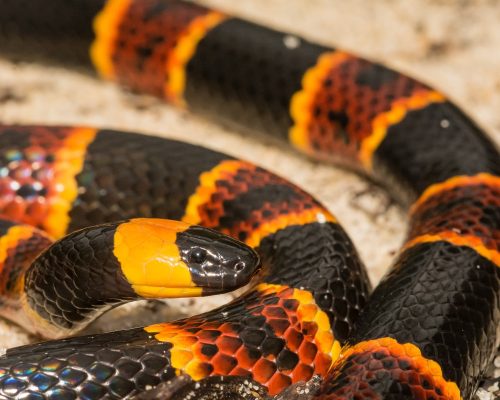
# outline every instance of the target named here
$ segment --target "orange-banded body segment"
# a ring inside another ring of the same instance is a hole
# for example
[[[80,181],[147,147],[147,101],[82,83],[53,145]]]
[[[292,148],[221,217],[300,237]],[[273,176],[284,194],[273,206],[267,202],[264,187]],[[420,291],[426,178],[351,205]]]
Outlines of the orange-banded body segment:
[[[119,38],[119,27],[133,0],[108,0],[105,4],[104,8],[94,17],[93,24],[93,28],[96,37],[90,48],[90,57],[97,72],[105,79],[115,79],[116,74],[113,59],[113,54]]]
[[[114,80],[132,89],[162,97],[177,103],[181,103],[186,81],[186,66],[196,50],[198,42],[214,27],[226,18],[222,13],[214,11],[192,4],[180,2],[165,2],[160,4],[154,0],[110,0],[95,19],[94,26],[96,38],[91,49],[91,57],[96,68],[103,77]]]
[[[408,242],[405,247],[407,248],[415,244],[443,240],[459,246],[468,246],[474,249],[483,256],[500,266],[500,228],[498,224],[500,217],[500,177],[484,173],[472,176],[459,176],[431,186],[422,195],[414,204],[411,209],[411,222]]]
[[[248,376],[266,387],[271,395],[277,394],[293,383],[310,379],[314,374],[325,375],[333,361],[340,353],[340,343],[333,337],[328,317],[315,302],[312,294],[306,291],[283,286],[260,284],[255,290],[235,301],[223,310],[218,310],[184,321],[149,326],[145,330],[154,335],[158,341],[171,343],[170,353],[172,365],[180,373],[185,373],[195,380],[200,380],[215,375]]]
[[[387,396],[397,398],[410,398],[418,400],[463,400],[456,383],[445,379],[440,365],[434,361],[423,356],[419,348],[410,343],[400,343],[392,338],[385,337],[361,342],[351,347],[344,348],[340,357],[332,369],[331,375],[325,383],[317,400],[337,400],[351,398],[383,400]]]
[[[308,194],[289,182],[249,162],[237,160],[228,160],[221,163],[211,170],[203,173],[200,177],[200,182],[195,192],[189,199],[183,221],[199,224],[215,229],[241,240],[250,246],[257,247],[264,238],[277,232],[289,226],[313,223],[336,222],[335,217],[319,203]]]
[[[70,210],[79,193],[76,177],[81,172],[88,147],[95,137],[97,130],[88,128],[57,128],[35,127],[16,127],[6,126],[0,128],[0,139],[1,145],[5,152],[6,163],[3,167],[5,172],[0,178],[0,211],[11,219],[41,228],[53,237],[60,237],[66,233],[70,222]]]
[[[201,224],[237,238],[258,251],[261,257],[265,282],[308,290],[313,293],[316,301],[328,315],[334,332],[343,343],[353,329],[353,323],[364,304],[365,297],[369,290],[368,281],[354,248],[332,214],[310,195],[283,179],[246,161],[234,160],[225,160],[212,169],[201,174],[198,187],[189,198],[183,220],[187,222]],[[321,243],[322,252],[312,252]]]
[[[0,292],[2,307],[2,311],[13,311],[4,309],[18,308],[20,299],[24,289],[22,285],[24,274],[31,264],[34,259],[46,248],[53,242],[43,231],[28,225],[19,225],[6,220],[0,220],[0,227],[1,231],[0,242]]]
[[[48,214],[42,226],[43,229],[55,237],[61,237],[66,233],[70,222],[70,218],[69,214],[73,204],[79,194],[78,189],[77,176],[82,170],[88,146],[94,140],[97,130],[92,128],[77,128],[70,131],[68,135],[64,139],[61,148],[54,153],[54,164],[52,185],[54,192],[48,191],[48,195],[53,194],[54,200],[49,202]]]
[[[317,64],[308,69],[303,78],[301,90],[296,93],[291,100],[290,111],[294,123],[290,130],[289,139],[292,144],[301,151],[326,159],[340,160],[352,166],[362,165],[367,171],[371,171],[372,157],[379,144],[384,138],[389,127],[401,121],[409,110],[424,108],[430,103],[443,101],[445,97],[420,83],[379,65],[373,64],[342,51],[336,51],[323,54],[319,57]]]

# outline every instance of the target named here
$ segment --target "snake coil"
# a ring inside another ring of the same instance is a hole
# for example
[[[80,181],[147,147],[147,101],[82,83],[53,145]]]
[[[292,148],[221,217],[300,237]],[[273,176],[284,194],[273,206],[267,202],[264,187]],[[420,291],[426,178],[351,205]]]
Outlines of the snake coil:
[[[356,169],[382,183],[410,211],[409,235],[392,268],[368,299],[370,284],[355,249],[333,215],[311,196],[285,180],[253,164],[189,144],[137,134],[81,127],[1,126],[0,212],[19,222],[31,224],[57,238],[92,224],[142,216],[174,219],[214,229],[238,239],[258,252],[264,267],[257,286],[228,305],[188,319],[102,335],[75,337],[12,349],[0,359],[0,394],[6,398],[39,399],[74,399],[129,398],[135,395],[168,396],[177,400],[224,398],[258,399],[276,395],[283,398],[346,399],[470,399],[499,342],[500,298],[500,158],[497,148],[482,130],[440,92],[379,64],[296,37],[291,46],[289,35],[188,2],[171,0],[0,0],[0,51],[4,56],[64,63],[89,70],[133,90],[150,94],[220,121],[286,141],[308,155]],[[26,292],[27,282],[9,278],[18,246],[33,247],[33,229],[11,236],[12,225],[2,230],[3,267],[0,280],[7,295]],[[62,312],[71,314],[76,304],[54,300],[54,293],[46,293],[41,306],[29,301],[23,307],[46,323]],[[311,387],[300,386],[313,378]]]

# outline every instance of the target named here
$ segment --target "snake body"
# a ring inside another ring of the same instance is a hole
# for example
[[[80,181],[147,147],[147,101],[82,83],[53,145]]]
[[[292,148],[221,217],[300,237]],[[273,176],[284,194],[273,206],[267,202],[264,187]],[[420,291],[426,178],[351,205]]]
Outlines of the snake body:
[[[365,303],[369,288],[364,270],[351,243],[332,215],[309,195],[285,180],[247,162],[189,144],[136,134],[83,128],[29,127],[3,126],[0,132],[1,147],[19,155],[25,167],[34,168],[15,194],[4,193],[3,198],[12,200],[4,205],[21,222],[30,222],[55,237],[106,221],[126,219],[139,215],[173,219],[214,228],[242,240],[259,251],[266,272],[254,290],[225,307],[193,319],[94,337],[80,338],[10,350],[0,362],[0,368],[4,367],[3,394],[14,397],[43,395],[49,398],[126,397],[173,378],[184,371],[197,381],[212,375],[253,375],[257,383],[274,395],[295,382],[308,380],[315,374],[325,375],[333,359],[337,357],[342,343],[351,335],[354,322]],[[29,316],[36,310],[38,325],[49,322],[63,332],[77,325],[70,319],[84,307],[72,298],[69,304],[59,288],[66,281],[46,278],[41,301],[27,306]],[[42,196],[23,196],[19,191],[24,185],[35,186],[32,180],[35,173],[52,178],[43,182],[46,194]],[[74,286],[81,280],[85,296],[93,297],[84,286],[100,280],[72,276]],[[28,162],[30,154],[36,148],[46,162],[39,165]],[[71,188],[72,183],[76,190],[68,191],[76,197],[69,198],[55,189],[60,185]],[[130,284],[135,293],[129,293],[129,297],[151,297],[155,293],[140,291]],[[80,258],[79,251],[60,251],[68,261]],[[131,255],[117,251],[115,246],[114,254],[125,264]],[[15,179],[18,163],[10,163],[10,176]],[[71,164],[80,166],[73,176],[67,176]],[[134,257],[123,273],[139,264]],[[19,244],[7,236],[6,242],[15,249]],[[161,278],[159,272],[149,277],[152,282]],[[56,318],[60,314],[71,317],[66,319]],[[146,233],[148,243],[153,239]]]
[[[117,398],[131,396],[163,382],[188,377],[186,386],[171,395],[176,399],[205,398],[220,392],[249,399],[275,395],[318,374],[323,382],[315,399],[470,399],[499,342],[497,328],[500,317],[500,156],[497,148],[482,130],[440,92],[379,64],[187,2],[152,0],[70,0],[35,1],[1,0],[2,52],[10,56],[39,58],[90,69],[133,90],[151,94],[219,120],[287,141],[306,154],[352,167],[380,182],[410,211],[410,226],[407,240],[390,271],[365,304],[369,285],[355,250],[333,216],[312,197],[282,179],[247,162],[182,143],[131,134],[80,128],[3,127],[0,148],[12,150],[12,133],[25,139],[16,148],[25,156],[34,143],[53,155],[49,167],[56,169],[67,145],[77,146],[75,167],[62,177],[80,189],[65,197],[63,207],[50,208],[57,196],[45,202],[48,208],[42,214],[32,199],[48,195],[21,196],[20,206],[5,203],[17,220],[33,224],[57,236],[92,223],[141,215],[178,219],[216,229],[257,248],[265,268],[259,284],[247,294],[220,309],[187,320],[91,337],[79,337],[11,350],[0,361],[4,374],[0,386],[5,397],[36,398]]]

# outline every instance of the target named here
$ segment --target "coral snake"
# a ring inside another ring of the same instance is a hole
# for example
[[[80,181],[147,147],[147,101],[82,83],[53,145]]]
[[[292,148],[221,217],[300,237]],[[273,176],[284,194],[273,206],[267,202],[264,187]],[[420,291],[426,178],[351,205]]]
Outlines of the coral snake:
[[[380,182],[410,211],[409,236],[392,267],[368,300],[369,282],[355,249],[333,215],[311,196],[285,180],[253,164],[186,143],[130,133],[81,127],[0,126],[0,212],[15,222],[2,221],[0,242],[2,314],[35,331],[53,337],[77,331],[94,315],[124,300],[228,290],[246,283],[254,275],[258,252],[263,268],[250,291],[219,309],[179,321],[92,336],[77,336],[8,350],[0,360],[0,398],[39,399],[113,399],[137,396],[182,399],[257,399],[270,397],[320,399],[470,399],[500,340],[496,330],[500,319],[500,154],[495,146],[481,130],[440,92],[390,69],[342,51],[320,46],[189,2],[165,0],[0,0],[0,50],[3,56],[56,62],[96,71],[102,77],[225,122],[287,141],[306,154],[354,168]],[[245,245],[195,225],[202,225],[241,240]],[[70,235],[38,255],[55,238]],[[315,386],[300,385],[314,377]],[[150,217],[173,219],[184,222],[157,220]]]

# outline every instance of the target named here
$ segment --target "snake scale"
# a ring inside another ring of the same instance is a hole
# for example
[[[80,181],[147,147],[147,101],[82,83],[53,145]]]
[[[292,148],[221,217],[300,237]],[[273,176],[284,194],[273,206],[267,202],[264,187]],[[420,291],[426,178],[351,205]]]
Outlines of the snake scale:
[[[26,266],[48,242],[47,236],[60,237],[90,225],[120,220],[128,227],[135,217],[181,219],[189,229],[195,223],[234,237],[258,251],[263,267],[251,291],[219,309],[184,320],[92,336],[78,336],[9,350],[0,360],[0,393],[3,398],[36,399],[112,399],[148,395],[182,400],[224,398],[258,399],[273,396],[322,399],[470,399],[499,342],[497,328],[500,317],[500,153],[487,135],[443,94],[411,78],[341,50],[314,44],[189,2],[170,0],[0,0],[0,52],[7,57],[47,61],[93,71],[130,89],[152,95],[226,123],[284,141],[312,157],[345,165],[382,183],[410,214],[409,236],[389,272],[372,293],[363,264],[335,217],[310,195],[285,180],[253,164],[190,144],[131,133],[83,127],[0,126],[2,213],[15,221],[2,226],[2,284],[6,316],[37,326],[48,326],[40,333],[73,332],[99,307],[104,308],[125,298],[145,298],[153,294],[134,286],[122,265],[122,285],[113,285],[112,290],[83,291],[90,305],[60,289],[66,278],[32,280],[12,270],[16,262]],[[257,260],[247,246],[230,243],[246,254],[230,264],[234,267],[243,259]],[[314,392],[291,390],[311,379],[319,382]],[[245,283],[255,271],[250,271],[227,287]],[[118,252],[116,243],[112,254],[120,261],[129,257]],[[28,300],[19,303],[14,294]]]

